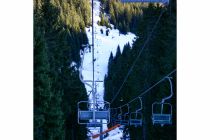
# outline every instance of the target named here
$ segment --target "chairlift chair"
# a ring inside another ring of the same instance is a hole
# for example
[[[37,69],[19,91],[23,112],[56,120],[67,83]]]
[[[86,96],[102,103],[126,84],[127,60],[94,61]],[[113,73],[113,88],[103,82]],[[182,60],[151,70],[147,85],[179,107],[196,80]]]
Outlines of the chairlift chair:
[[[120,123],[122,125],[129,125],[129,114],[125,114],[124,113],[123,118]]]
[[[115,120],[116,122],[117,109],[111,109],[111,118],[110,120],[113,126],[114,125],[116,124]],[[116,111],[115,112],[115,110],[116,110]]]
[[[131,112],[130,117],[130,125],[132,126],[139,127],[137,126],[142,126],[142,112],[141,112],[143,107],[142,106],[142,100],[139,96],[140,104],[140,108],[135,111],[136,112]]]
[[[162,103],[154,102],[152,105],[152,119],[153,125],[158,124],[160,124],[162,126],[167,125],[168,123],[168,125],[172,124],[172,105],[169,103]],[[160,107],[161,108],[161,112],[155,112],[155,109],[153,109],[157,107]],[[169,112],[165,113],[167,112],[164,112],[164,108],[165,108],[167,107],[169,108]]]
[[[120,111],[120,114],[117,115],[117,118],[115,122],[117,124],[121,124],[122,116],[122,109],[123,108],[119,107]]]
[[[129,104],[125,105],[128,107],[128,111],[125,113],[124,114],[122,117],[122,119],[120,123],[122,125],[129,125]]]
[[[171,94],[167,97],[163,98],[161,102],[154,102],[152,105],[152,121],[153,125],[158,124],[160,124],[162,126],[167,125],[171,125],[172,123],[172,105],[169,103],[164,103],[166,99],[167,100],[170,99],[173,95],[173,89],[172,84],[171,77],[166,77],[166,80],[167,78],[170,84],[170,90]],[[161,111],[155,111],[156,108],[157,110],[159,106],[160,110]],[[167,112],[164,110],[168,109],[168,111]]]
[[[130,125],[132,126],[139,127],[137,126],[142,126],[142,113],[137,111],[136,112],[132,112],[130,115]]]
[[[87,101],[81,101],[79,102],[78,103],[78,123],[81,124],[88,124],[93,125],[95,122],[97,125],[97,120],[101,120],[103,119],[107,120],[106,124],[110,122],[110,103],[105,101],[100,103],[99,101],[98,104],[103,104],[107,106],[108,107],[102,110],[94,110],[90,107],[94,104]],[[89,109],[81,109],[83,104],[88,104],[90,106]]]

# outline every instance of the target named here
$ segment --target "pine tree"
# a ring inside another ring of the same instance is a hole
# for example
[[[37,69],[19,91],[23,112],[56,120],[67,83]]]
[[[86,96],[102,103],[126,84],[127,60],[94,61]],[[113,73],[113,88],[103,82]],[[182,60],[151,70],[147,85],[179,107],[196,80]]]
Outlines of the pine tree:
[[[121,55],[121,53],[120,46],[118,45],[115,57],[114,56],[114,60],[117,60]]]
[[[113,62],[114,56],[113,58],[113,53],[111,51],[108,63],[108,70],[111,70],[111,65]]]
[[[50,69],[49,68],[49,64],[48,60],[46,47],[45,42],[43,38],[42,32],[37,28],[34,33],[34,55],[34,81],[34,126],[35,124],[34,131],[34,138],[37,139],[43,139],[44,136],[46,131],[44,131],[45,125],[46,127],[45,123],[47,119],[46,115],[48,112],[49,106],[51,99],[52,95],[51,88],[51,80],[49,74]]]
[[[83,126],[79,126],[77,123],[77,102],[80,100],[87,100],[86,90],[83,84],[79,81],[78,74],[74,68],[70,67],[71,61],[75,61],[79,67],[80,59],[79,53],[81,44],[87,44],[88,42],[87,36],[84,29],[85,25],[90,21],[90,15],[87,11],[90,7],[87,0],[76,0],[62,1],[62,3],[58,0],[43,0],[39,1],[35,1],[34,18],[34,29],[35,33],[34,37],[35,41],[34,46],[34,125],[34,139],[43,140],[47,139],[52,140],[75,139],[86,139],[87,129]],[[69,128],[69,119],[72,122]],[[76,79],[77,83],[72,84]],[[73,98],[66,98],[67,95]],[[69,20],[69,16],[74,20]],[[75,87],[75,84],[79,86],[79,88]],[[78,6],[81,8],[76,9]]]

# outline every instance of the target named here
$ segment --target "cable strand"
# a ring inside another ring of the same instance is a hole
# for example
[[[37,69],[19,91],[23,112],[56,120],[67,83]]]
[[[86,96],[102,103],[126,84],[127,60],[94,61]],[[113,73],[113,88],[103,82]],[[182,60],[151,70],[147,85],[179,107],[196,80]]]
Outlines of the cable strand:
[[[152,89],[163,81],[164,81],[166,77],[170,76],[172,74],[177,70],[175,69],[161,79],[153,85],[151,86],[143,92],[136,97],[125,104],[121,106],[120,107],[123,107],[127,105],[128,104],[130,104],[134,101],[140,97],[144,96],[144,95],[150,91]],[[118,107],[114,108],[109,108],[112,109],[120,108]]]
[[[150,39],[151,38],[153,33],[159,22],[165,10],[162,10],[155,24],[152,29],[152,30],[149,35],[147,39],[143,45],[142,49],[140,49],[140,50],[137,57],[136,58],[133,63],[124,80],[122,84],[117,92],[111,101],[110,105],[111,104],[113,103],[113,102],[116,98],[120,92],[128,78],[131,73],[133,69],[136,64],[136,63],[143,51],[145,47],[148,43]]]

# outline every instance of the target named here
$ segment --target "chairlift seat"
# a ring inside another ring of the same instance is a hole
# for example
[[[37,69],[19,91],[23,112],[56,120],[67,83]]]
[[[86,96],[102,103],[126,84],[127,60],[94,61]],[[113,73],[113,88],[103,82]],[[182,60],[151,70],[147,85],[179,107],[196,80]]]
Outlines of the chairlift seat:
[[[172,105],[169,103],[162,103],[154,102],[152,105],[152,121],[153,125],[157,124],[161,124],[159,125],[164,126],[166,124],[171,125],[172,123]],[[153,108],[157,107],[159,106],[161,110],[160,109],[160,113],[159,111],[155,111],[155,109]],[[164,113],[164,108],[168,107],[166,108],[168,108],[167,112],[165,111]]]
[[[93,111],[79,111],[79,116],[80,120],[88,120],[93,119]],[[109,119],[109,111],[95,111],[95,119]]]
[[[93,118],[93,111],[79,111],[79,116],[80,120],[89,120]]]
[[[130,125],[138,126],[142,126],[142,119],[130,119]]]
[[[129,125],[129,120],[121,120],[120,124],[123,125]]]
[[[87,123],[87,127],[102,127],[102,123],[98,122],[92,122],[88,124]]]
[[[121,124],[121,120],[116,120],[115,123],[117,124]]]
[[[109,117],[109,111],[95,111],[95,118],[98,119],[107,119],[108,121]]]
[[[130,115],[130,125],[134,125],[135,127],[140,126],[142,126],[142,113],[137,111],[136,112],[132,112]]]
[[[153,124],[159,124],[163,125],[166,124],[172,124],[172,115],[170,114],[153,114],[152,118],[153,122]]]

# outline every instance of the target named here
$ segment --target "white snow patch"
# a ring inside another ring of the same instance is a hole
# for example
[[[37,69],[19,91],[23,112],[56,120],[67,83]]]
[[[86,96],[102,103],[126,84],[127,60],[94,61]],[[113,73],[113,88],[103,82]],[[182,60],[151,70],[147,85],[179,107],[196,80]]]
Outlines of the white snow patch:
[[[77,65],[76,62],[73,61],[70,65],[70,67],[73,67]]]
[[[70,65],[70,68],[74,68],[75,71],[78,70],[76,66],[77,66],[76,62],[73,61]]]

